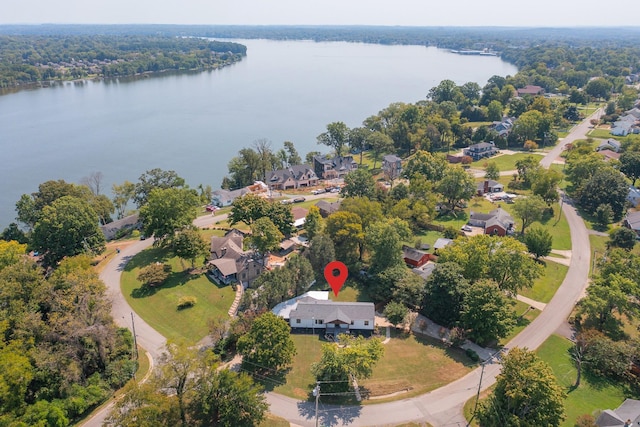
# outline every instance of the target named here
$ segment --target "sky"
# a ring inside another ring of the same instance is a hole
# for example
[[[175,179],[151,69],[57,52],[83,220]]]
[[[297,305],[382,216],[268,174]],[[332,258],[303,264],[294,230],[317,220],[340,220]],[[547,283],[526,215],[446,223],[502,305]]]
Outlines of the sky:
[[[116,24],[214,24],[237,25],[374,25],[397,26],[532,26],[555,27],[598,26],[639,26],[638,13],[622,13],[610,11],[602,0],[541,0],[533,1],[513,0],[294,0],[117,0],[97,1],[75,0],[0,0],[0,24],[39,23]]]

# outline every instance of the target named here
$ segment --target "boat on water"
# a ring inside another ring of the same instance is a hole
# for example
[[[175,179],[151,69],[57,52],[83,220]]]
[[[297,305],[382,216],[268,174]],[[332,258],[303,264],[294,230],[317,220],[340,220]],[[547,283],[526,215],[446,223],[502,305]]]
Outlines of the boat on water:
[[[450,52],[452,53],[464,55],[470,55],[491,56],[498,56],[497,52],[491,51],[487,49],[481,50],[457,50],[451,49]]]

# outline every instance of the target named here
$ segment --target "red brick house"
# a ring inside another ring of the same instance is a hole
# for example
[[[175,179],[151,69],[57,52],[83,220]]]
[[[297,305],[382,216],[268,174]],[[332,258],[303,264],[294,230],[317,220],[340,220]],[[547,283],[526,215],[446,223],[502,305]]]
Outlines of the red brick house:
[[[404,261],[406,264],[415,268],[420,267],[427,263],[431,259],[431,255],[429,253],[410,247],[404,244],[402,248]]]

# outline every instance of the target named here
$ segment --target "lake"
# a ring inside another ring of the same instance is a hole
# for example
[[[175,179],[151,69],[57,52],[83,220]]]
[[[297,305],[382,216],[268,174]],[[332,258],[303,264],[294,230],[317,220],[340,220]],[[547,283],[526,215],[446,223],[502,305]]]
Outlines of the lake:
[[[262,138],[270,140],[275,151],[281,148],[284,140],[293,141],[302,158],[310,151],[328,151],[328,147],[316,145],[316,136],[325,131],[328,123],[341,120],[351,127],[360,126],[363,120],[394,102],[414,102],[424,99],[430,88],[445,78],[460,84],[473,80],[483,86],[492,75],[514,75],[518,69],[496,57],[458,55],[432,47],[416,46],[389,46],[340,42],[233,40],[248,46],[247,56],[241,62],[222,69],[195,73],[170,74],[133,79],[69,82],[51,87],[23,91],[0,96],[0,231],[15,219],[14,207],[21,194],[35,192],[39,184],[48,180],[62,179],[76,183],[93,172],[102,171],[104,191],[109,197],[111,185],[126,180],[135,182],[143,172],[156,167],[175,170],[192,187],[202,184],[218,188],[227,170],[227,163],[239,150]]]

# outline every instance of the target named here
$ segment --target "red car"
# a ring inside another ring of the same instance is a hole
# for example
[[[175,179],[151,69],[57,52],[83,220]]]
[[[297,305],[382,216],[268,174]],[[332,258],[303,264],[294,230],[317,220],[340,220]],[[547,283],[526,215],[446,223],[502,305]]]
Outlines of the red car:
[[[209,204],[205,207],[206,211],[210,212],[214,212],[219,209],[217,206]]]

